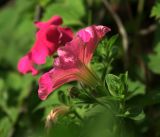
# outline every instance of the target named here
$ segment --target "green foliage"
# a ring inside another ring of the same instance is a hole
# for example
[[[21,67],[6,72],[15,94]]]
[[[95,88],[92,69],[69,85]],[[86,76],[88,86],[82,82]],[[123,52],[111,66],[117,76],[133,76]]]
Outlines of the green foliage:
[[[148,56],[149,60],[148,67],[149,65],[150,71],[151,69],[154,73],[159,74],[160,74],[160,67],[159,63],[160,59],[160,42],[159,42],[154,49],[154,53],[153,53]]]
[[[129,101],[128,101],[131,106],[137,106],[135,107],[145,108],[149,106],[156,105],[154,104],[159,104],[160,102],[160,95],[159,90],[155,90],[155,91],[152,92],[154,93],[148,93],[144,96],[138,96],[133,98]]]
[[[34,36],[34,34],[33,36],[35,30],[34,28],[33,21],[34,5],[35,5],[34,1],[32,2],[28,2],[27,0],[23,0],[23,2],[20,0],[18,2],[17,0],[13,7],[9,7],[1,11],[0,18],[2,18],[4,19],[0,21],[1,30],[0,35],[1,38],[0,43],[1,52],[0,61],[4,60],[7,62],[14,68],[16,67],[16,64],[19,58],[25,53],[24,46],[25,48],[25,49],[29,49],[31,47],[31,43]],[[24,7],[20,6],[22,5],[22,2],[25,6]],[[29,28],[27,27],[30,26]]]
[[[156,17],[154,18],[159,19],[160,17],[160,2],[156,2],[156,3],[153,7],[151,13],[151,17]]]
[[[129,80],[127,81],[128,83],[128,97],[127,98],[129,99],[135,96],[140,95],[144,95],[146,93],[145,90],[145,85],[142,83],[138,81],[133,81]]]
[[[62,102],[63,104],[65,99],[61,99],[62,97],[61,91],[65,94],[67,94],[68,90],[70,87],[69,85],[65,85],[56,90],[55,91],[53,94],[48,97],[48,99],[42,102],[37,106],[36,110],[39,109],[46,108],[50,106],[57,106],[61,104]]]
[[[108,74],[106,77],[106,81],[110,94],[116,97],[116,96],[122,98],[123,100],[125,93],[126,95],[127,89],[127,85],[128,73],[124,74],[121,74],[118,78],[118,76],[112,74]]]
[[[112,74],[108,74],[106,78],[106,80],[110,94],[116,97],[116,96],[121,98],[125,97],[123,95],[125,91],[125,86],[126,86],[120,77],[116,76]]]
[[[82,18],[85,14],[85,12],[83,0],[64,0],[55,2],[54,3],[47,6],[46,9],[44,17],[45,20],[49,18],[54,15],[61,15],[59,16],[63,17],[64,23],[64,25],[81,25],[82,27],[83,23],[81,20]]]
[[[107,75],[112,69],[112,65],[111,65],[113,62],[116,57],[117,59],[118,53],[118,44],[117,42],[119,37],[117,36],[119,35],[115,35],[110,38],[108,40],[107,38],[103,40],[102,41],[98,46],[96,52],[95,50],[95,55],[92,61],[92,65],[95,70],[99,72],[101,76],[103,81],[105,80],[106,73]]]
[[[0,120],[0,132],[2,137],[6,137],[9,136],[9,130],[11,133],[12,129],[12,125],[13,126],[8,117],[4,117],[4,118]],[[5,126],[4,127],[4,125],[5,125]]]
[[[110,109],[105,108],[100,105],[97,105],[91,109],[90,110],[90,111],[85,114],[88,116],[85,120],[84,127],[81,133],[83,135],[81,136],[94,137],[100,136],[104,137],[108,136],[113,137],[133,137],[134,135],[134,134],[130,128],[125,127],[124,123],[118,118],[120,117],[115,117]],[[115,109],[116,109],[116,107],[112,108]],[[128,127],[130,127],[129,124]],[[90,131],[92,132],[87,132]]]
[[[141,108],[137,107],[138,108],[134,107],[136,108],[132,107],[134,108],[129,108],[124,114],[124,115],[122,116],[127,117],[133,120],[137,121],[144,120],[145,116],[145,114],[143,110]]]

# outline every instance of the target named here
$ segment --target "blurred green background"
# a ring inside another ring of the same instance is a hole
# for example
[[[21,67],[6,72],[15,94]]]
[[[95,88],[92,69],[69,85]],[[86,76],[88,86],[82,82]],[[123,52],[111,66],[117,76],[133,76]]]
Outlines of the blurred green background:
[[[112,67],[111,72],[117,74],[128,71],[130,80],[129,87],[136,90],[135,97],[131,99],[128,103],[133,105],[135,104],[142,105],[146,114],[145,120],[135,123],[130,123],[137,133],[136,137],[160,137],[160,90],[160,24],[160,1],[152,0],[79,0],[1,0],[0,3],[0,137],[45,137],[49,136],[60,137],[79,137],[95,137],[102,137],[107,135],[109,137],[116,137],[112,135],[112,131],[109,127],[110,123],[114,123],[114,120],[109,122],[109,118],[113,119],[109,112],[100,118],[96,116],[95,121],[87,122],[84,125],[78,124],[70,119],[64,118],[54,125],[50,133],[44,126],[44,120],[46,115],[57,102],[56,93],[50,96],[48,100],[43,102],[38,98],[37,93],[38,86],[37,81],[40,75],[33,77],[29,74],[24,76],[19,74],[17,70],[17,61],[30,49],[34,42],[36,29],[34,25],[34,21],[41,20],[48,20],[51,16],[56,15],[62,16],[64,22],[63,25],[71,27],[75,31],[92,24],[99,24],[109,26],[112,30],[107,37],[119,33],[119,41],[117,44],[119,48],[119,52],[111,66]],[[53,63],[48,59],[47,65],[42,65],[41,69],[49,66]],[[108,129],[107,134],[102,132],[104,127]],[[127,131],[131,134],[125,136],[127,137],[131,136],[132,133],[128,127]],[[95,126],[97,121],[103,126]],[[59,90],[65,91],[67,87],[63,87]],[[115,123],[117,124],[124,125],[121,123]],[[104,118],[108,116],[108,120]],[[105,123],[109,123],[107,125],[103,125]]]

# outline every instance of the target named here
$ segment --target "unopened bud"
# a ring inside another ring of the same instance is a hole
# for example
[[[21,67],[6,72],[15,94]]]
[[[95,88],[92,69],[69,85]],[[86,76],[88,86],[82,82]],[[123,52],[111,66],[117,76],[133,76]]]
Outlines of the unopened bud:
[[[69,111],[69,107],[67,106],[57,106],[59,107],[55,107],[55,108],[51,110],[46,119],[46,124],[45,124],[47,128],[51,127],[52,122],[56,122],[57,118],[59,115],[63,115],[67,113]]]

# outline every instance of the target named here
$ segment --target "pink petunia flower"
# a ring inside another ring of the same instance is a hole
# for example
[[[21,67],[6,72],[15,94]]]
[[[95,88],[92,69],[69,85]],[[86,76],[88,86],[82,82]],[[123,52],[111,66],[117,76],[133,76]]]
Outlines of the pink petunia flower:
[[[35,22],[36,27],[39,29],[36,34],[36,40],[33,46],[29,52],[23,57],[19,60],[18,65],[18,71],[22,73],[23,74],[25,74],[29,72],[32,72],[32,75],[36,75],[38,72],[39,71],[35,69],[34,65],[37,64],[37,65],[44,64],[46,61],[47,56],[51,56],[57,49],[58,47],[63,45],[67,42],[71,41],[73,36],[71,29],[67,28],[63,28],[59,26],[62,24],[62,20],[61,17],[57,16],[53,16],[51,19],[46,22]]]
[[[39,80],[39,87],[38,94],[40,98],[40,99],[45,100],[50,93],[65,83],[76,80],[81,81],[86,84],[92,86],[97,82],[97,80],[95,76],[91,71],[89,67],[90,59],[91,61],[94,52],[97,46],[99,41],[103,38],[108,31],[110,31],[110,28],[101,25],[97,26],[93,25],[93,26],[88,27],[79,31],[73,39],[73,40],[69,42],[63,47],[58,48],[58,56],[55,60],[54,64],[54,68],[52,69],[48,72],[42,75],[40,79]]]

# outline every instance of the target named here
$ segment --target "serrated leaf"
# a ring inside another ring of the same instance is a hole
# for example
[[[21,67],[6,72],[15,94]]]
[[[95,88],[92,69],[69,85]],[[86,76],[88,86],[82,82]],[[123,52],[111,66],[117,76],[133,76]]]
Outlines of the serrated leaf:
[[[122,94],[123,92],[124,94],[124,86],[120,78],[120,77],[117,76],[112,74],[108,74],[106,77],[106,80],[109,91],[111,94],[111,95],[116,96],[121,96]]]

